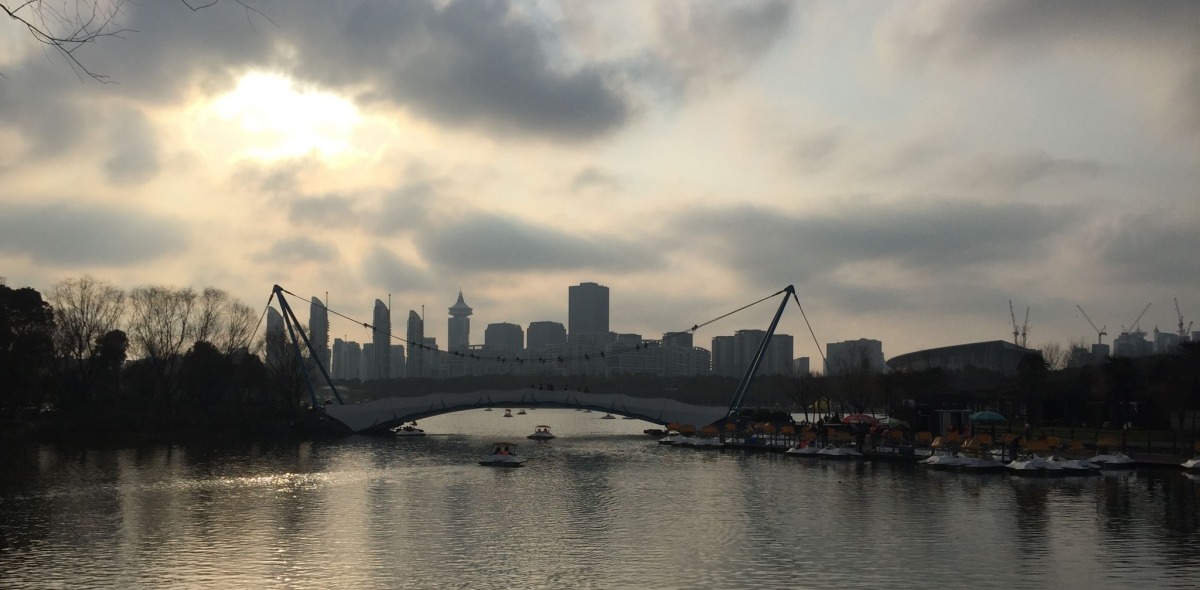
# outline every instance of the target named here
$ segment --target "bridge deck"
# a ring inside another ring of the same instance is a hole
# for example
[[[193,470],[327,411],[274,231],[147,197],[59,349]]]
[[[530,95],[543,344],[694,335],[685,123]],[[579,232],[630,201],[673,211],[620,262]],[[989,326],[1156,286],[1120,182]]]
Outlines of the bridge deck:
[[[417,420],[437,415],[472,409],[497,406],[583,408],[636,418],[662,425],[670,423],[689,424],[699,428],[717,421],[727,415],[728,407],[703,406],[684,403],[673,399],[636,397],[623,394],[593,394],[566,390],[556,391],[529,388],[514,390],[488,390],[464,393],[436,393],[410,397],[389,397],[361,403],[344,405],[330,404],[325,407],[326,413],[346,426],[353,432],[381,431],[412,420]]]

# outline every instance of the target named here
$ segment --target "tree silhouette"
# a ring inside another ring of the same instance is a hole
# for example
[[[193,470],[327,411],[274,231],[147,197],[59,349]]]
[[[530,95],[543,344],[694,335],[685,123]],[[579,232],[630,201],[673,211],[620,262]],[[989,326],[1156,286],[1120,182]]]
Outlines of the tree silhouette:
[[[123,0],[18,0],[18,2],[0,1],[0,11],[24,28],[33,39],[59,53],[75,71],[100,82],[108,82],[108,77],[90,69],[81,61],[77,53],[86,46],[106,37],[122,38],[125,33],[136,32],[119,24],[127,2]],[[193,12],[217,5],[221,0],[205,0],[198,2],[190,0],[178,0]],[[248,5],[242,0],[231,0],[246,10],[248,18],[251,13],[267,18],[262,12]]]

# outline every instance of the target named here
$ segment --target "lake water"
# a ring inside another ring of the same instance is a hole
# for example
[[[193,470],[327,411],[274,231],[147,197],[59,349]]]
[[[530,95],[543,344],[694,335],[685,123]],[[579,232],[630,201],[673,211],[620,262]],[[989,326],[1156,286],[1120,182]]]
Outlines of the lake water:
[[[511,418],[479,409],[420,421],[428,437],[355,436],[332,441],[79,450],[48,446],[8,447],[0,491],[0,585],[4,588],[805,588],[1200,588],[1200,481],[1178,469],[1145,469],[1086,477],[1044,479],[945,472],[909,464],[822,461],[784,456],[663,446],[640,433],[648,424],[633,420],[602,420],[599,413],[541,409]],[[494,440],[516,441],[529,462],[521,469],[488,468],[476,463]],[[523,438],[544,422],[560,437],[538,444]]]

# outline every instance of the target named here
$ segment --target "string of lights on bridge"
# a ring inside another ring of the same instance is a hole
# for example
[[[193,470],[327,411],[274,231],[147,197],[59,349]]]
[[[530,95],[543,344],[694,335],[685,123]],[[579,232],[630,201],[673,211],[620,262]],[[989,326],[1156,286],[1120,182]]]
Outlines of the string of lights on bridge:
[[[388,331],[386,332],[391,340],[406,344],[411,349],[416,349],[444,354],[467,360],[483,362],[497,362],[503,364],[511,362],[522,364],[536,362],[540,364],[551,362],[564,363],[582,361],[589,362],[594,359],[606,359],[610,356],[643,351],[652,348],[651,343],[640,343],[631,347],[599,352],[595,354],[586,353],[574,356],[558,355],[550,359],[544,357],[530,358],[514,357],[509,359],[500,354],[494,357],[456,351],[443,350],[420,343],[411,342]],[[769,300],[788,290],[784,289],[702,323],[693,324],[689,329],[667,333],[661,341],[666,342],[671,339],[681,337],[686,334],[694,334],[705,327]],[[361,321],[330,308],[323,301],[317,306],[330,314],[335,315],[376,333],[375,326],[367,322]],[[798,299],[793,290],[792,297],[800,311],[815,343],[817,339]],[[279,286],[279,291],[302,300],[307,299]],[[307,301],[321,301],[319,298],[309,297]]]

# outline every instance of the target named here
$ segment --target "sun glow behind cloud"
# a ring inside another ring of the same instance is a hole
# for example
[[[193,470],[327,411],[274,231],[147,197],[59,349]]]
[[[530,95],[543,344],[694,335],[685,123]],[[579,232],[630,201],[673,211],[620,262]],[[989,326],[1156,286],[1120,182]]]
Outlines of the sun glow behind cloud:
[[[269,73],[251,72],[242,77],[235,89],[206,105],[203,120],[214,118],[225,125],[238,146],[237,155],[267,160],[294,157],[315,152],[325,158],[335,158],[353,151],[353,134],[360,121],[359,113],[352,103],[333,94],[299,89],[288,78]]]

